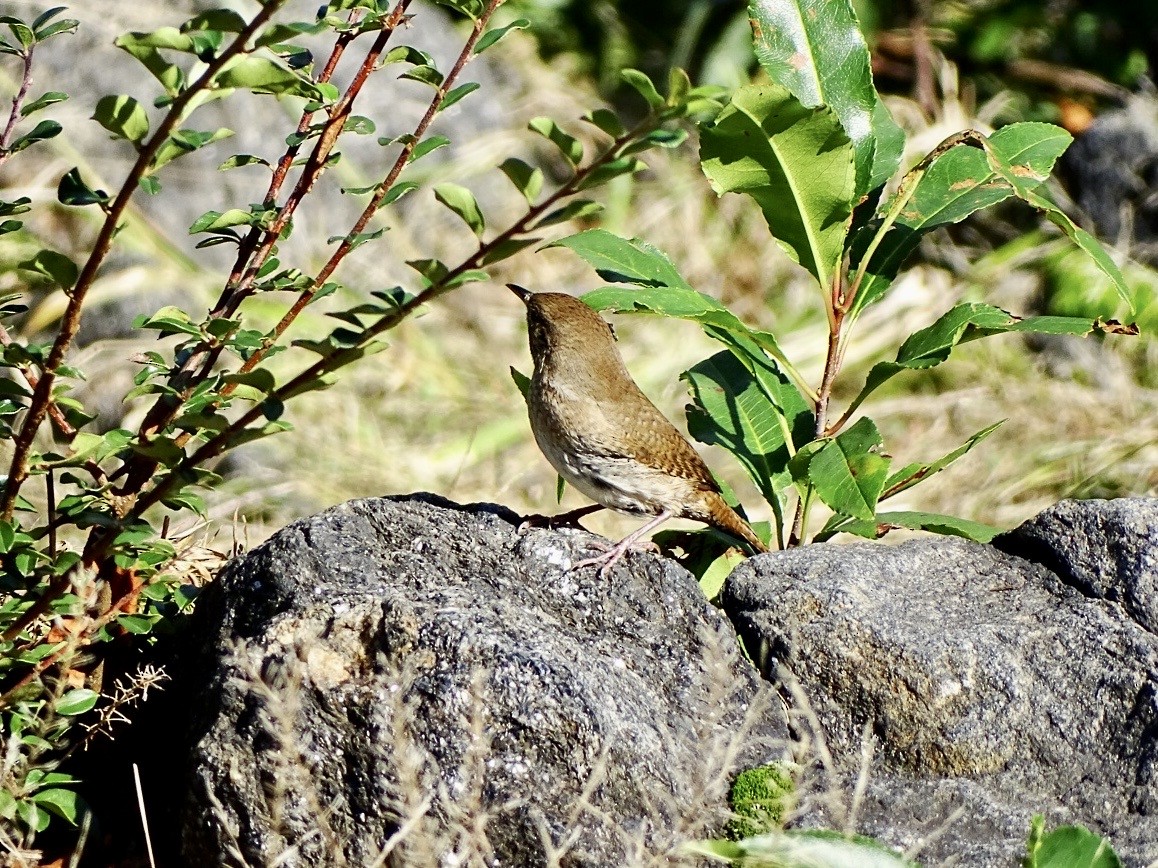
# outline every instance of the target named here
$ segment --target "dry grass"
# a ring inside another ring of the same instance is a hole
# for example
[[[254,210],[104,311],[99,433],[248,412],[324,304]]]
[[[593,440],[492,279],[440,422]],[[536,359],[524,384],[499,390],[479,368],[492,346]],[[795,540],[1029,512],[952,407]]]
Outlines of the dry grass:
[[[379,655],[373,683],[389,685],[381,699],[388,725],[386,764],[378,773],[393,784],[389,812],[395,831],[364,866],[485,866],[493,864],[494,852],[489,836],[508,811],[528,808],[526,797],[498,805],[484,796],[489,764],[501,756],[492,750],[486,670],[477,670],[465,695],[457,731],[438,734],[439,741],[465,745],[457,768],[440,768],[421,738],[428,729],[421,721],[415,685],[424,674],[415,660],[423,655],[410,654],[400,660]],[[702,747],[702,764],[687,790],[672,795],[657,786],[638,807],[629,826],[601,806],[610,746],[592,760],[559,831],[559,817],[548,818],[531,805],[529,810],[538,825],[544,868],[582,863],[593,825],[604,830],[622,851],[624,868],[658,868],[697,864],[683,853],[686,843],[707,837],[727,819],[726,794],[741,754],[756,750],[773,759],[808,748],[755,740],[753,733],[768,714],[772,693],[766,687],[752,700],[740,727],[721,725],[720,716],[728,714],[735,685],[717,678],[701,707],[711,711],[693,724],[696,743]],[[230,686],[254,700],[263,760],[242,774],[259,774],[266,785],[257,817],[251,817],[268,848],[267,865],[286,865],[320,846],[332,865],[347,865],[351,847],[328,821],[333,807],[319,788],[315,755],[303,746],[302,699],[306,692],[326,691],[334,685],[316,683],[310,664],[324,638],[299,636],[290,649],[237,642],[224,664],[231,670]],[[206,793],[229,866],[250,866],[240,842],[240,827],[235,812],[220,802],[211,787]],[[719,640],[715,633],[705,633],[708,671],[712,670],[711,650]],[[721,648],[719,667],[726,669]]]
[[[242,515],[255,541],[295,518],[355,496],[431,490],[461,501],[500,501],[523,513],[552,511],[555,475],[535,448],[508,367],[530,368],[519,305],[501,286],[508,279],[536,288],[581,292],[599,285],[590,269],[562,250],[524,254],[495,271],[495,282],[469,285],[392,333],[390,349],[348,370],[334,388],[297,399],[287,413],[297,430],[249,448],[234,459],[228,483],[211,497],[211,517],[219,523]],[[1139,386],[1117,350],[1127,339],[1106,342],[1104,360],[1120,370],[1113,378],[1051,376],[1020,340],[1007,336],[967,349],[930,375],[910,375],[864,408],[881,426],[897,462],[936,458],[980,428],[1002,417],[1010,421],[973,454],[889,508],[921,508],[1003,525],[1015,524],[1060,497],[1154,493],[1158,484],[1158,457],[1153,446],[1156,393]],[[646,238],[668,252],[691,284],[730,303],[746,320],[777,332],[786,351],[813,380],[818,376],[824,344],[823,320],[809,280],[771,242],[759,213],[740,197],[715,198],[707,188],[689,144],[675,153],[648,154],[649,173],[605,190],[608,229]],[[454,163],[434,169],[477,190],[494,228],[517,214],[518,198],[492,168],[503,154],[533,148],[524,120],[545,112],[567,122],[599,102],[563,60],[544,65],[527,39],[516,36],[503,43],[517,80],[504,117],[457,146]],[[962,298],[1026,300],[1024,272],[1000,275],[977,293],[969,275],[919,266],[902,279],[889,298],[862,321],[837,398],[851,396],[870,362],[891,354],[905,337]],[[387,238],[353,258],[341,276],[351,291],[332,300],[335,306],[405,277],[404,259],[434,254],[452,260],[468,248],[468,233],[432,202],[413,197],[404,220],[390,214]],[[678,373],[718,349],[688,323],[619,316],[620,345],[636,377],[665,413],[680,422],[687,397]],[[130,234],[137,262],[98,286],[97,297],[140,296],[146,287],[171,286],[208,297],[223,273],[203,259],[200,267],[176,252],[188,242],[145,220]],[[915,131],[910,148],[914,156],[955,129],[982,123],[993,107],[974,110],[958,96],[952,69],[942,69],[943,115],[929,124],[903,100],[892,101],[895,113]],[[153,340],[101,341],[77,352],[77,359],[89,372],[93,401],[117,406],[112,384],[127,382],[126,358]],[[754,519],[768,518],[769,511],[732,459],[714,448],[704,451],[711,465],[736,486]],[[75,155],[47,149],[50,158],[25,186],[45,197]],[[315,336],[331,325],[320,304],[297,326],[294,336]],[[102,19],[103,32],[158,23],[143,13]],[[594,530],[616,535],[635,525],[626,519],[599,513],[590,520]],[[320,239],[342,229],[325,223],[324,210],[302,226]],[[60,299],[49,297],[39,306],[38,320],[49,324]],[[260,320],[274,315],[273,303],[262,299],[253,312]],[[295,367],[288,353],[274,360],[282,373]],[[126,411],[129,424],[144,411],[140,402]],[[968,264],[970,250],[941,258]],[[578,506],[583,500],[569,492],[562,506]],[[92,99],[75,93],[77,106]]]

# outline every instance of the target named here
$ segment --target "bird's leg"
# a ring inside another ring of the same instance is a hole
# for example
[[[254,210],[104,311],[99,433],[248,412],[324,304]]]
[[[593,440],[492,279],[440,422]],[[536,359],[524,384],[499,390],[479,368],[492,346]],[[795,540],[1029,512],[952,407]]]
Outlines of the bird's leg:
[[[573,570],[586,566],[601,565],[599,571],[600,578],[606,578],[610,570],[626,551],[633,547],[640,537],[656,528],[674,515],[673,510],[664,510],[645,525],[628,535],[606,551],[595,557],[578,562],[572,566]]]
[[[587,530],[579,524],[579,519],[606,507],[598,504],[587,505],[555,516],[547,516],[536,514],[526,516],[516,531],[521,534],[531,527],[544,527],[553,529],[560,527],[572,527],[582,530]]]

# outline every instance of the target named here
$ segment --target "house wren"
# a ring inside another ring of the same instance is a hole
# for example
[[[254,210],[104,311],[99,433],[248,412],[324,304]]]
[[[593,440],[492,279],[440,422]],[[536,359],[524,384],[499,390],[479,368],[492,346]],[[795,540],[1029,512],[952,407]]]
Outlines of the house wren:
[[[653,519],[600,555],[575,566],[600,564],[602,576],[643,535],[673,517],[695,519],[743,540],[759,552],[768,551],[746,522],[726,504],[707,466],[690,444],[640,390],[623,364],[610,325],[581,300],[561,293],[532,293],[515,285],[507,285],[526,304],[530,350],[535,364],[527,395],[530,424],[539,448],[561,476],[575,488],[604,507]]]

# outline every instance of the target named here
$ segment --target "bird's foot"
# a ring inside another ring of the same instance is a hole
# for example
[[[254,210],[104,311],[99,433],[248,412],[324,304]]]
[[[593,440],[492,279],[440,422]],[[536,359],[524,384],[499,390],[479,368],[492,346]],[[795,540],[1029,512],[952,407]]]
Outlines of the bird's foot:
[[[603,579],[607,578],[613,566],[629,551],[638,551],[659,554],[660,550],[658,546],[649,540],[642,542],[630,536],[613,545],[605,540],[595,539],[588,541],[586,545],[601,552],[597,556],[580,561],[572,565],[571,569],[575,570],[588,566],[599,566],[599,576]]]
[[[553,516],[548,516],[536,514],[526,516],[516,530],[521,535],[533,527],[552,529],[567,527],[587,531],[578,521],[585,516],[604,508],[600,505],[594,504]]]
[[[655,545],[649,542],[641,545],[637,542],[645,535],[672,517],[673,510],[664,510],[642,527],[636,530],[609,548],[602,554],[594,558],[590,558],[573,565],[572,570],[585,566],[599,565],[599,574],[600,578],[606,579],[612,567],[629,549]],[[599,542],[594,545],[598,548],[604,547],[605,543]]]

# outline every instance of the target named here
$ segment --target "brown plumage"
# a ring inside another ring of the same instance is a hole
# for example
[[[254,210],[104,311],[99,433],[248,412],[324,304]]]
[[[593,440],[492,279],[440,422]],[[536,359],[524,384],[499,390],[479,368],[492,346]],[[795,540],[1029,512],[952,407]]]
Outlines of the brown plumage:
[[[635,515],[655,517],[602,556],[582,563],[601,563],[604,574],[637,539],[673,516],[700,521],[747,542],[756,552],[767,550],[745,521],[727,505],[706,465],[692,446],[640,390],[624,366],[609,325],[581,300],[561,293],[532,293],[514,285],[508,285],[526,304],[530,348],[534,366],[527,401],[532,431],[543,454],[567,482],[602,506]]]

